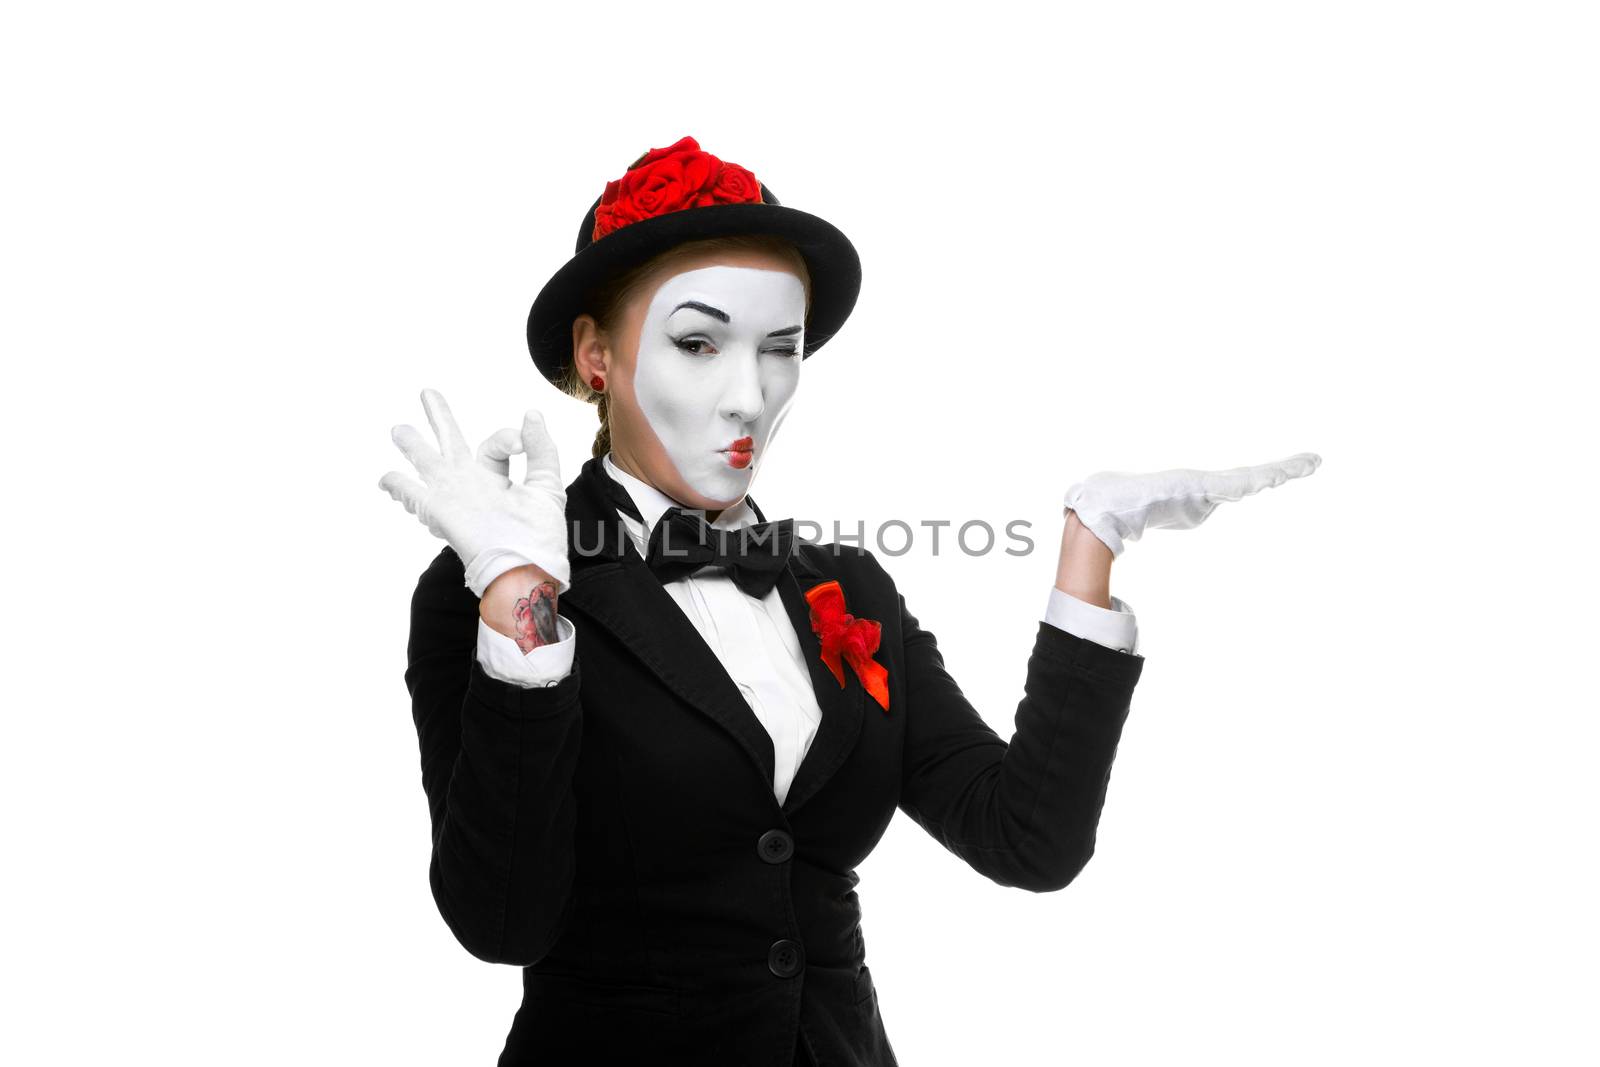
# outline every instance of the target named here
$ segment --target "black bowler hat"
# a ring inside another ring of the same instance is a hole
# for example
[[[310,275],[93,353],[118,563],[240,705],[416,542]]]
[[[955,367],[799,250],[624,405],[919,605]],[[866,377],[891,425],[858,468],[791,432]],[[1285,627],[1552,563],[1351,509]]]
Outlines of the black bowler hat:
[[[788,240],[804,256],[811,279],[811,306],[806,325],[803,358],[813,354],[840,329],[854,307],[860,287],[861,269],[857,250],[839,229],[819,217],[784,206],[750,171],[702,151],[694,139],[686,136],[668,148],[653,149],[632,164],[624,176],[611,182],[583,219],[573,257],[548,280],[534,302],[527,323],[528,346],[536,366],[551,382],[558,382],[572,358],[572,322],[580,313],[593,313],[592,297],[607,281],[675,245],[698,239],[734,235],[769,234]]]

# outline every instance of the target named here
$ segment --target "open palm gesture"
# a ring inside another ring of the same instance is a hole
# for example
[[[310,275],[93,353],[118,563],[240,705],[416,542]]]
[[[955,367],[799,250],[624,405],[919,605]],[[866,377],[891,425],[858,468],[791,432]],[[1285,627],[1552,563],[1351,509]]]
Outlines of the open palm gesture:
[[[1080,521],[1116,555],[1121,555],[1127,541],[1137,540],[1147,528],[1193,528],[1205,520],[1220,503],[1235,501],[1269,487],[1312,474],[1322,462],[1317,453],[1303,452],[1272,463],[1214,471],[1179,468],[1150,473],[1099,472],[1073,485],[1065,494],[1064,507],[1076,512]]]

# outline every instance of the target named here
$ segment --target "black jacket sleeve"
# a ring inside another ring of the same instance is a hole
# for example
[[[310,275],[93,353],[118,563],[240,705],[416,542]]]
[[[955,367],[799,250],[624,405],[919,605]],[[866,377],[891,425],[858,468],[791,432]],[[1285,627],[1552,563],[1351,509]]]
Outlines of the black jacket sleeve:
[[[947,671],[933,635],[921,628],[901,597],[900,605],[905,671],[907,734],[900,807],[938,841],[980,873],[999,884],[1038,892],[1057,891],[1071,882],[1090,859],[1116,750],[1144,657],[1114,650],[1040,622],[1009,744],[983,721]]]
[[[574,866],[573,842],[576,808],[571,786],[580,748],[582,727],[578,664],[555,686],[525,689],[488,676],[475,659],[479,600],[465,587],[461,560],[447,547],[421,576],[412,601],[406,680],[420,745],[422,778],[432,824],[431,886],[438,909],[459,942],[475,956],[490,962],[528,966],[541,959],[555,942],[570,915]]]

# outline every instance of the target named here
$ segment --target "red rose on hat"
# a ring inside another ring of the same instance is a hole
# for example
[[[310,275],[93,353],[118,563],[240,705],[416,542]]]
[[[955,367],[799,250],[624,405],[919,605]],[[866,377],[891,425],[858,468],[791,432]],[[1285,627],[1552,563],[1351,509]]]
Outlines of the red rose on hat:
[[[699,152],[701,148],[693,137],[685,136],[672,145],[665,148],[658,148],[650,150],[630,165],[629,170],[635,169],[671,155],[678,152],[687,151]]]
[[[686,208],[729,203],[761,203],[760,184],[749,170],[702,151],[693,137],[684,137],[669,147],[653,149],[638,159],[619,180],[608,182],[596,211],[592,240],[596,240],[617,229],[637,221]]]
[[[698,150],[683,150],[630,170],[623,178],[623,190],[642,214],[648,217],[690,206],[699,193],[714,182],[720,163],[714,156]]]
[[[720,203],[751,202],[759,202],[760,198],[759,182],[751,172],[736,164],[724,163],[710,192],[714,201]]]
[[[596,212],[595,233],[608,232],[630,222],[639,221],[642,217],[630,199],[621,198],[621,180],[615,180],[607,183]]]

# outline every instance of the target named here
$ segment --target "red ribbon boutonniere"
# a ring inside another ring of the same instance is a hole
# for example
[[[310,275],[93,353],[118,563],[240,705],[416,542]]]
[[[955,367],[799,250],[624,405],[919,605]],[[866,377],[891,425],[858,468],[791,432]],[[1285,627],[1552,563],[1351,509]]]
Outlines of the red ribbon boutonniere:
[[[811,588],[804,594],[810,607],[811,624],[821,643],[821,658],[842,687],[846,684],[841,660],[849,663],[865,689],[887,713],[889,700],[886,668],[870,658],[878,650],[882,628],[877,621],[857,618],[845,611],[845,597],[837,580],[831,580]]]

